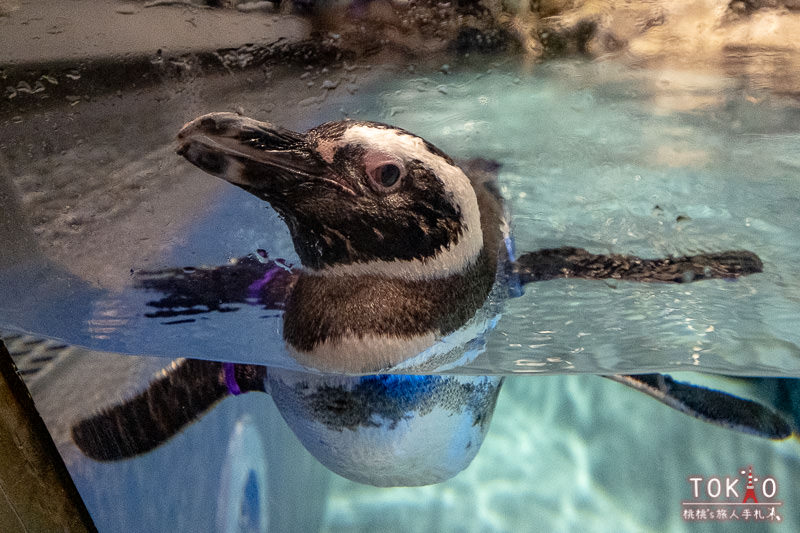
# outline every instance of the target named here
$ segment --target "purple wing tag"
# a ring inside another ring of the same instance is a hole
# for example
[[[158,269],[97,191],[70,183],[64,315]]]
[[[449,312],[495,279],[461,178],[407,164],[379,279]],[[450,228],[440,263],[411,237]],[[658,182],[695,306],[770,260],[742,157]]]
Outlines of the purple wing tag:
[[[234,363],[229,363],[225,362],[227,363],[223,363],[223,371],[226,385],[231,395],[237,396],[241,394],[241,390],[236,380],[235,373],[235,367]]]

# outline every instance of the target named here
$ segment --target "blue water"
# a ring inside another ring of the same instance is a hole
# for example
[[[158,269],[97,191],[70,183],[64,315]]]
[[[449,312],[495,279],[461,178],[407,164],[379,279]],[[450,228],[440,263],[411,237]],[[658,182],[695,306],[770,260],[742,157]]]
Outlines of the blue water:
[[[378,490],[335,477],[332,482],[323,531],[328,533],[351,531],[394,531],[405,529],[424,532],[547,531],[633,532],[766,531],[797,527],[800,522],[798,476],[800,469],[797,441],[775,443],[718,428],[689,418],[618,384],[592,376],[541,376],[510,379],[501,395],[488,437],[472,465],[453,479],[436,486]],[[739,469],[750,464],[761,477],[771,476],[777,480],[780,522],[727,521],[687,522],[682,516],[682,501],[694,501],[689,476],[740,478]]]

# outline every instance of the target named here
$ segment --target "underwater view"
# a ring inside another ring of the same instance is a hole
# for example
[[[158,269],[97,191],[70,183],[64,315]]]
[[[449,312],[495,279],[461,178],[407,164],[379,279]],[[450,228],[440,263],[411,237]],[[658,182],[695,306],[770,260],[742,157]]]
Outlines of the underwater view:
[[[53,443],[53,463],[63,464],[92,523],[79,531],[744,531],[800,527],[800,241],[800,53],[793,37],[800,28],[800,5],[792,1],[493,2],[137,2],[76,0],[67,7],[36,0],[0,1],[0,200],[0,356],[15,366]],[[26,506],[14,498],[11,470],[1,469],[0,531],[27,531]],[[24,450],[22,433],[3,427]]]

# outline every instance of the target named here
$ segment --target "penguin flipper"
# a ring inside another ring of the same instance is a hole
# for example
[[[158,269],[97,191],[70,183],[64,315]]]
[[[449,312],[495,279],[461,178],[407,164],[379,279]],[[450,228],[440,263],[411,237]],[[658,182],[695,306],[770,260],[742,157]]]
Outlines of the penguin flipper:
[[[763,263],[756,254],[745,250],[737,250],[688,256],[648,259],[617,254],[593,254],[581,248],[569,247],[543,249],[523,254],[516,260],[515,267],[521,282],[525,283],[563,278],[604,279],[613,279],[642,282],[683,283],[708,279],[731,279],[763,271]]]
[[[473,158],[465,160],[458,161],[458,165],[464,172],[470,180],[474,187],[479,186],[483,186],[490,189],[501,203],[503,198],[499,188],[498,180],[499,176],[498,170],[502,167],[501,163],[495,160],[482,158]]]
[[[216,403],[229,394],[223,363],[191,359],[174,360],[169,368],[163,370],[147,389],[135,396],[78,422],[72,428],[72,440],[85,455],[99,461],[113,461],[126,459],[152,450],[170,439],[185,427],[198,419]],[[235,380],[243,393],[252,390],[264,390],[263,382],[264,368],[251,365],[232,365],[235,369]]]
[[[764,405],[720,391],[673,380],[670,376],[661,374],[644,374],[642,375],[608,375],[604,377],[631,387],[644,393],[677,410],[707,422],[730,429],[765,438],[779,440],[791,436],[793,432],[792,426],[783,417]]]

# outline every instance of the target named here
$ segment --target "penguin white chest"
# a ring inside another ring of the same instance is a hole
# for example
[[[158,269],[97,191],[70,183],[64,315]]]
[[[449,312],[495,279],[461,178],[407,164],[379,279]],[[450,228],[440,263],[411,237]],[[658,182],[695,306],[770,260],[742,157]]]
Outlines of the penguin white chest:
[[[285,420],[308,450],[331,470],[351,480],[378,486],[417,486],[441,482],[453,476],[468,466],[478,451],[487,432],[502,381],[499,377],[389,375],[353,377],[314,375],[270,368],[268,376],[269,391]]]

